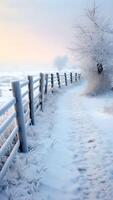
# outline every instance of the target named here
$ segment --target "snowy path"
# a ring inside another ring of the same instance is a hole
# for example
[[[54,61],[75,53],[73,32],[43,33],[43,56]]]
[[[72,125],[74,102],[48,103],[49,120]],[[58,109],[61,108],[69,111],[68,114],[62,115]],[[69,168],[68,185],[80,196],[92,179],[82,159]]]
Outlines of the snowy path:
[[[111,106],[113,101],[113,92],[100,97],[90,98],[81,95],[82,89],[84,89],[84,84],[80,85],[76,85],[68,88],[58,90],[53,94],[47,95],[44,112],[39,112],[37,118],[37,125],[34,127],[30,127],[28,134],[29,153],[25,154],[17,153],[16,161],[12,165],[0,185],[0,200],[74,200],[113,200],[113,110],[107,108],[107,111],[110,110],[111,114],[109,114],[103,109],[107,106]]]
[[[39,199],[44,200],[94,200],[98,199],[105,200],[109,200],[113,199],[113,153],[109,147],[108,140],[102,135],[106,134],[100,128],[95,125],[93,120],[87,111],[88,107],[88,104],[85,105],[80,95],[76,94],[76,90],[73,88],[66,91],[63,95],[59,97],[59,100],[57,104],[57,109],[55,113],[55,123],[52,130],[52,144],[45,156],[44,164],[46,169],[42,177],[41,183],[39,189]]]

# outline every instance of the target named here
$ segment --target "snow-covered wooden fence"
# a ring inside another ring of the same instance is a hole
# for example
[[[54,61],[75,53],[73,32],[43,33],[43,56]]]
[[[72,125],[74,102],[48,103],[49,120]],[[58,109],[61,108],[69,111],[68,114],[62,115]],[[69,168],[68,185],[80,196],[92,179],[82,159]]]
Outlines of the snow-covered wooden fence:
[[[0,135],[4,134],[5,140],[3,144],[1,140],[0,149],[0,181],[1,179],[5,173],[7,168],[10,164],[12,159],[17,151],[19,147],[18,130],[18,126],[16,126],[16,123],[14,123],[15,118],[16,120],[16,113],[14,109],[12,110],[14,107],[16,103],[16,99],[14,98],[13,98],[0,109],[0,115],[1,119],[7,112],[7,117],[3,117],[5,118],[1,124],[0,127]],[[15,124],[14,126],[11,124],[13,123]],[[3,138],[2,135],[1,137]],[[9,134],[8,132],[9,130]]]
[[[15,155],[19,148],[22,153],[27,153],[28,149],[27,140],[27,128],[31,125],[35,125],[36,114],[39,110],[44,111],[44,97],[50,92],[54,93],[56,87],[61,88],[62,86],[66,86],[71,83],[71,84],[75,82],[80,79],[80,74],[69,72],[71,73],[58,74],[60,73],[53,74],[53,73],[49,74],[45,74],[41,73],[38,77],[34,76],[28,76],[26,80],[22,82],[20,81],[16,81],[12,82],[12,84],[13,98],[8,102],[0,108],[0,117],[3,117],[5,120],[2,121],[0,125],[0,179],[2,178],[10,164]],[[5,118],[2,116],[4,116],[5,113]],[[5,138],[4,140],[2,139]]]

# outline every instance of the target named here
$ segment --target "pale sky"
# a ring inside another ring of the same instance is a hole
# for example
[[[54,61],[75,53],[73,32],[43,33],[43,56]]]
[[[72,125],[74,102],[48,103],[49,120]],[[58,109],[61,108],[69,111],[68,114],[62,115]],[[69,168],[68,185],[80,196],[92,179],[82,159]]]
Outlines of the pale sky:
[[[81,17],[84,13],[84,9],[91,5],[94,0],[0,0],[0,71],[23,70],[40,69],[40,67],[45,68],[50,69],[53,63],[54,59],[58,56],[62,56],[66,55],[70,57],[68,49],[70,45],[72,40],[73,32],[72,26],[76,23],[80,23]],[[97,2],[101,9],[100,9],[103,14],[109,18],[113,18],[113,0],[97,0]]]

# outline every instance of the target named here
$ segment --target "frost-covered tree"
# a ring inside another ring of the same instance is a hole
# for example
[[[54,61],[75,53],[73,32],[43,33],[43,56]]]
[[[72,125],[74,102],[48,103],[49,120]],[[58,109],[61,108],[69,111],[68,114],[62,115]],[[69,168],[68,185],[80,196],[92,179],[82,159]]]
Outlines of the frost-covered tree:
[[[109,21],[102,17],[99,12],[94,2],[94,5],[92,9],[87,9],[85,17],[84,22],[82,25],[78,25],[74,27],[74,38],[73,45],[71,49],[75,59],[79,59],[81,63],[81,68],[85,75],[86,75],[88,82],[88,92],[93,92],[97,93],[102,92],[109,88],[110,88],[110,76],[113,71],[113,30],[110,25]]]
[[[67,55],[63,55],[65,56],[57,56],[54,61],[54,66],[58,69],[56,70],[61,71],[67,67],[68,63],[68,59]]]

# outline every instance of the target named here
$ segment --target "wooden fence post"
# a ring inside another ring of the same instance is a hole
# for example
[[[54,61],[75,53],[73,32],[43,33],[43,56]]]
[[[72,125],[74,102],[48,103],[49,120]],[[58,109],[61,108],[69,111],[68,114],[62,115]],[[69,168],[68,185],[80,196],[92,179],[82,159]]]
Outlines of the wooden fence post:
[[[42,73],[40,73],[40,88],[39,86],[40,90],[40,101],[41,107],[41,111],[43,111],[44,97],[44,74]]]
[[[67,87],[67,75],[68,74],[64,73],[65,80],[65,84]]]
[[[60,76],[58,72],[56,74],[57,76],[58,86],[60,89],[61,85],[60,80]]]
[[[51,74],[51,86],[52,92],[53,94],[54,82],[54,74]]]
[[[81,75],[82,74],[78,74],[78,79],[80,82]]]
[[[70,72],[70,81],[72,84],[73,81],[72,72]]]
[[[30,117],[32,125],[35,125],[35,117],[34,104],[34,93],[33,88],[34,90],[33,85],[33,76],[28,76],[29,84],[29,101],[30,113]]]
[[[77,80],[77,73],[75,73],[75,83]]]
[[[13,83],[12,81],[13,94],[16,100],[16,104],[15,105],[17,120],[19,131],[20,148],[21,152],[27,153],[26,152],[28,151],[27,141],[27,137],[25,123],[24,115],[24,111],[22,99],[21,90],[20,82],[18,81],[14,81]]]
[[[43,93],[47,94],[48,90],[48,74],[45,74],[45,92]]]

